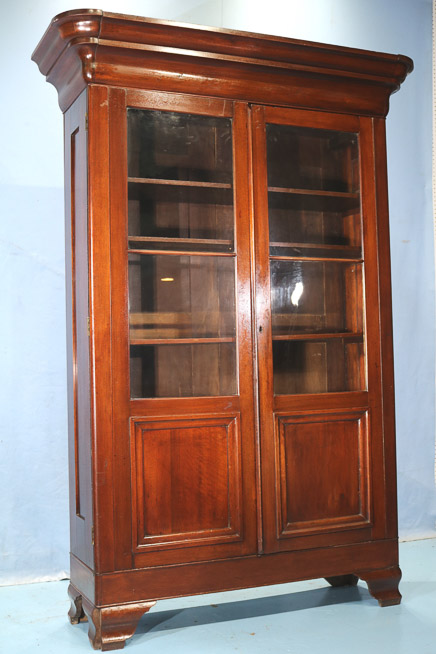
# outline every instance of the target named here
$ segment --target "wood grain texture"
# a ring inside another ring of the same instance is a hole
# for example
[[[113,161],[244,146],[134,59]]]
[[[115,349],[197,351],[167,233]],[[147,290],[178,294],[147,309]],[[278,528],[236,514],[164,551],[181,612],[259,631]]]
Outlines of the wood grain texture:
[[[88,91],[88,185],[89,256],[90,260],[90,321],[91,361],[93,380],[92,398],[93,408],[93,456],[92,460],[93,472],[95,551],[95,566],[97,571],[114,569],[116,528],[114,521],[113,432],[112,397],[112,386],[110,382],[112,373],[111,326],[111,267],[110,263],[111,251],[110,235],[109,146],[109,125],[108,88],[92,86]]]
[[[134,531],[134,548],[136,552],[168,549],[189,548],[184,557],[193,561],[200,555],[192,548],[209,545],[215,547],[242,540],[241,525],[241,506],[242,502],[240,436],[238,416],[219,417],[162,420],[132,421],[132,487],[134,491],[133,511]],[[158,555],[144,559],[151,564],[159,561]],[[233,548],[226,548],[230,555]],[[208,556],[215,556],[212,550]]]
[[[369,509],[370,505],[369,488],[368,433],[366,415],[361,413],[331,413],[300,416],[278,416],[276,422],[277,456],[277,474],[280,480],[277,498],[277,508],[279,525],[278,538],[287,538],[302,532],[310,533],[363,526],[370,522]],[[321,465],[313,466],[316,460],[323,461]]]
[[[54,18],[32,56],[42,72],[58,89],[61,109],[65,111],[86,84],[113,84],[142,89],[164,90],[268,103],[273,93],[275,103],[367,114],[387,115],[389,97],[412,68],[411,60],[400,55],[389,55],[287,39],[145,19],[141,19],[91,10],[78,10],[63,13]],[[217,66],[217,61],[226,62],[225,66]]]
[[[127,435],[127,427],[129,419],[129,386],[126,382],[129,378],[129,352],[128,335],[129,331],[128,312],[128,285],[126,244],[128,231],[127,218],[127,195],[126,191],[127,161],[126,93],[124,89],[110,89],[108,99],[109,121],[109,132],[108,136],[109,152],[110,221],[111,311],[111,365],[113,428],[113,466],[116,471],[113,480],[113,510],[116,527],[114,536],[115,560],[115,569],[129,569],[133,564],[131,541],[132,522],[130,509],[132,502],[131,488],[129,483],[130,465],[130,450]]]

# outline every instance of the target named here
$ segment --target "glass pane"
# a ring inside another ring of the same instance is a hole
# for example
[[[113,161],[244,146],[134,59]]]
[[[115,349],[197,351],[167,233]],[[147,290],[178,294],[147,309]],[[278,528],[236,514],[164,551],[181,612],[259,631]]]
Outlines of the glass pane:
[[[318,393],[360,390],[366,387],[366,374],[364,342],[362,236],[360,196],[358,137],[355,133],[269,124],[266,129],[267,145],[268,189],[274,390],[276,394]]]
[[[326,340],[317,340],[273,341],[274,395],[287,394],[318,393],[353,391],[361,390],[366,387],[363,337],[338,338]]]
[[[131,398],[152,397],[179,397],[233,395],[237,393],[236,377],[235,373],[236,365],[236,343],[198,343],[190,345],[173,345],[169,344],[155,345],[137,345],[131,346],[130,372],[131,376]]]
[[[141,339],[235,338],[235,262],[233,257],[147,255],[129,254],[130,341]]]
[[[285,194],[269,193],[269,223],[270,255],[336,258],[353,258],[360,259],[362,255],[360,213],[358,208],[338,210],[334,208],[330,210],[326,209],[315,210],[301,207],[297,209]]]
[[[358,193],[359,185],[357,135],[353,133],[297,127],[293,126],[267,124],[268,186],[273,187],[282,187],[290,189],[302,189],[321,190],[333,192]]]
[[[235,344],[236,328],[235,305],[235,261],[234,257],[150,255],[129,254],[130,331],[131,353],[131,397],[181,397],[195,395],[224,395],[236,393],[236,371]]]
[[[237,390],[235,292],[234,226],[232,151],[232,119],[136,109],[128,110],[128,168],[129,296],[131,360],[131,397],[180,397],[236,394]]]
[[[140,109],[128,108],[128,177],[141,178],[196,181],[201,182],[232,183],[232,139],[230,119],[177,113],[173,112],[149,111]]]
[[[355,333],[362,335],[362,265],[351,263],[272,260],[270,264],[273,338],[282,336],[306,333],[311,334]]]
[[[358,150],[357,134],[277,125],[267,125],[267,144],[268,162],[270,253],[276,255],[335,258],[361,258],[361,231]]]
[[[129,233],[129,245],[132,249],[230,252],[234,250],[234,223],[232,177],[232,119],[136,109],[128,109]]]
[[[191,187],[164,185],[154,185],[129,183],[129,192],[128,220],[129,226],[129,244],[131,248],[176,250],[228,252],[234,250],[234,223],[232,190],[203,187]]]

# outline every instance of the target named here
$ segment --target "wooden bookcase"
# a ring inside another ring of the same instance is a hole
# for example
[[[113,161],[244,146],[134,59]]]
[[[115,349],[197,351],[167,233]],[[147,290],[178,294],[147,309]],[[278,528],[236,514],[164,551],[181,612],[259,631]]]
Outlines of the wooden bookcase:
[[[71,622],[89,619],[89,636],[95,649],[121,649],[143,613],[163,598],[322,577],[334,585],[353,584],[361,577],[382,606],[399,603],[393,373],[385,134],[389,97],[413,68],[407,57],[86,10],[74,10],[55,17],[32,56],[57,91],[65,120],[65,154],[71,509]]]

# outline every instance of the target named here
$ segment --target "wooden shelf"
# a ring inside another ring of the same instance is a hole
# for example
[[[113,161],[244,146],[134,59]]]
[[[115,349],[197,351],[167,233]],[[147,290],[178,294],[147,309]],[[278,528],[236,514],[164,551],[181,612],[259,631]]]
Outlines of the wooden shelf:
[[[205,251],[181,250],[146,249],[132,248],[128,248],[128,254],[153,255],[192,256],[235,257],[235,252]]]
[[[270,260],[297,261],[308,261],[317,262],[315,261],[330,263],[328,262],[349,263],[363,263],[363,259],[360,257],[353,258],[351,257],[320,257],[299,255],[299,256],[274,255],[270,255]]]
[[[304,340],[321,341],[335,339],[358,340],[363,340],[363,332],[330,332],[328,333],[304,333],[280,335],[273,335],[273,341],[300,341]]]
[[[173,237],[139,236],[128,236],[128,240],[137,242],[170,244],[174,243],[175,244],[179,243],[192,244],[219,245],[227,245],[232,246],[234,242],[230,239],[203,239],[186,237]]]
[[[342,192],[306,189],[275,187],[268,187],[269,197],[268,201],[270,210],[279,209],[316,211],[337,213],[350,212],[357,213],[360,209],[360,194],[352,192]]]
[[[296,188],[274,187],[268,187],[268,192],[277,193],[283,193],[295,195],[300,195],[314,197],[342,198],[353,199],[359,199],[360,196],[359,193],[353,192],[348,192],[330,191],[324,190],[304,189]]]
[[[201,182],[178,180],[152,179],[129,177],[128,180],[129,184],[128,193],[129,200],[135,200],[150,199],[159,203],[201,204],[231,207],[233,203],[233,189],[231,184],[225,183]]]
[[[179,345],[202,344],[234,343],[236,339],[233,337],[207,337],[203,338],[170,338],[134,339],[130,339],[130,345]]]
[[[155,185],[175,186],[184,187],[201,188],[220,189],[231,189],[232,185],[228,183],[205,182],[185,180],[177,180],[153,178],[148,178],[128,177],[128,183]]]
[[[270,242],[270,247],[291,248],[318,249],[332,250],[345,251],[343,252],[360,250],[360,246],[344,245],[339,244],[337,245],[333,244],[311,243],[281,242]]]

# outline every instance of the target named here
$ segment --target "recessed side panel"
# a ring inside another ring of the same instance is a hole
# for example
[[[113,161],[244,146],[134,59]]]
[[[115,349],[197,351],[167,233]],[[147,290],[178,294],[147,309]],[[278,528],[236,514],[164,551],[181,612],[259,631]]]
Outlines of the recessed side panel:
[[[218,547],[241,540],[241,479],[239,421],[237,415],[213,418],[132,420],[131,444],[133,503],[133,546],[135,553],[211,546]],[[196,556],[189,553],[181,557],[192,561]],[[213,552],[208,555],[214,558]]]
[[[87,133],[85,125],[85,116],[87,108],[87,94],[85,90],[65,114],[65,170],[66,278],[67,320],[68,335],[67,346],[69,397],[69,437],[71,552],[88,565],[93,566],[92,528],[93,518],[91,480],[91,429],[89,320],[88,218],[87,159]]]
[[[370,520],[367,412],[349,412],[343,413],[316,414],[304,416],[288,416],[280,415],[276,417],[277,461],[277,511],[278,539],[282,538],[369,526]]]

